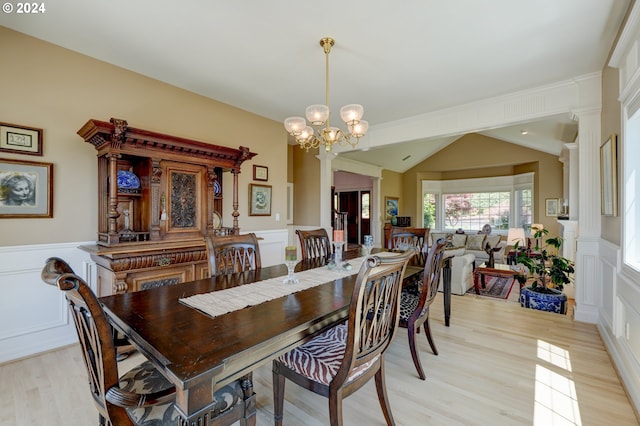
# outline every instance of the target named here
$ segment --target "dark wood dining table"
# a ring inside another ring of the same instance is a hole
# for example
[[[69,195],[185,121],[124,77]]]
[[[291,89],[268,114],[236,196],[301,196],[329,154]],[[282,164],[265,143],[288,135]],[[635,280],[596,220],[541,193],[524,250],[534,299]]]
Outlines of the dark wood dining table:
[[[191,424],[204,424],[213,405],[214,389],[238,379],[244,379],[245,397],[254,412],[248,423],[255,424],[255,398],[249,374],[255,369],[308,340],[321,331],[346,319],[356,275],[345,276],[306,290],[214,317],[180,303],[179,299],[198,294],[211,292],[286,275],[286,265],[276,265],[238,274],[220,276],[130,293],[112,295],[100,299],[110,322],[176,386],[176,406],[183,420]],[[317,262],[301,261],[295,269],[300,270],[321,266]],[[360,255],[358,250],[345,257]]]

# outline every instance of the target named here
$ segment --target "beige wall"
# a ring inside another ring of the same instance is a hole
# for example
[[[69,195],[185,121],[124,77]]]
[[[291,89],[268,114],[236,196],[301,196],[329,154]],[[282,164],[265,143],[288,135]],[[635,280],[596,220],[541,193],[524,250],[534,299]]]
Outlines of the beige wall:
[[[293,160],[294,192],[294,224],[304,226],[316,226],[320,224],[320,161],[315,157],[318,153],[318,149],[307,151],[294,146],[292,156]]]
[[[556,217],[545,217],[545,198],[562,198],[563,187],[562,183],[563,169],[557,155],[548,154],[478,134],[467,134],[421,163],[404,173],[402,197],[403,201],[403,211],[412,218],[412,223],[420,224],[422,210],[421,201],[421,180],[444,180],[513,175],[528,172],[535,172],[534,185],[534,223],[542,223],[555,235],[558,229]]]
[[[619,160],[620,156],[620,145],[619,138],[621,134],[621,114],[620,103],[617,98],[619,86],[619,71],[616,69],[605,67],[602,76],[602,114],[601,123],[602,133],[601,140],[605,141],[612,133],[618,136],[618,209],[618,216],[602,216],[601,229],[601,237],[617,245],[621,244],[621,224],[620,220],[621,214],[621,194],[620,187],[621,165]]]
[[[44,129],[44,155],[40,157],[15,154],[0,153],[2,158],[54,163],[54,217],[50,219],[0,219],[0,244],[7,246],[14,245],[95,240],[97,228],[97,162],[95,149],[75,133],[90,118],[108,121],[112,117],[126,119],[130,126],[232,147],[247,146],[258,155],[250,162],[244,162],[240,176],[239,219],[241,230],[283,228],[285,223],[287,168],[286,133],[281,124],[117,67],[0,27],[0,52],[3,59],[0,110],[1,121]],[[251,217],[247,215],[248,185],[252,180],[253,163],[269,167],[269,185],[273,185],[272,217]],[[227,187],[232,175],[225,174],[225,205],[222,224],[231,225],[231,201]],[[275,213],[281,213],[281,222],[275,222]]]

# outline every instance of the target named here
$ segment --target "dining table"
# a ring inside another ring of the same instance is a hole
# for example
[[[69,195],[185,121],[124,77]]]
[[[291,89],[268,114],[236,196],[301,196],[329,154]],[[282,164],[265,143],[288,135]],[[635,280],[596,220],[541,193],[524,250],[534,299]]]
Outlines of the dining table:
[[[241,380],[246,406],[250,413],[247,424],[255,424],[256,407],[251,372],[305,342],[324,330],[345,320],[348,315],[349,306],[358,270],[329,277],[321,284],[297,291],[296,284],[281,284],[290,287],[291,294],[213,316],[187,305],[184,301],[195,295],[223,295],[222,291],[237,291],[239,286],[250,289],[249,284],[260,285],[287,275],[287,267],[283,264],[229,275],[223,275],[129,293],[114,294],[99,299],[111,324],[131,342],[176,387],[176,407],[183,424],[207,424],[214,406],[213,395],[215,390],[235,380]],[[325,260],[302,260],[296,266],[296,273],[307,271],[323,274],[330,269]],[[415,279],[420,274],[419,257],[413,263],[411,274],[406,274],[405,280]],[[361,249],[345,250],[345,260],[357,260],[362,254]]]

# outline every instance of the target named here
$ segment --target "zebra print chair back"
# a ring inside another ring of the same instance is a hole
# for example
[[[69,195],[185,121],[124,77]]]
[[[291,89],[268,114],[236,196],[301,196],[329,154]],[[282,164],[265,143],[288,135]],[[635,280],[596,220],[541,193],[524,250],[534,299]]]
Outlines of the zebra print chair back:
[[[366,258],[357,276],[350,304],[348,320],[321,333],[308,342],[283,355],[273,362],[274,416],[276,425],[282,425],[285,379],[290,379],[295,383],[329,399],[330,425],[342,424],[341,400],[354,392],[374,377],[379,401],[387,424],[394,424],[386,392],[384,373],[384,354],[394,337],[397,329],[399,317],[400,289],[407,263],[416,250],[411,249],[401,254],[384,253]]]

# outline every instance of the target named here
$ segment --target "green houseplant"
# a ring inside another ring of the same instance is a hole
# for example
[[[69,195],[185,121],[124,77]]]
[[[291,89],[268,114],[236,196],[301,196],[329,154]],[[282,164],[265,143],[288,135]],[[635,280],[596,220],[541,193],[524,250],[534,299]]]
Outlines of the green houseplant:
[[[559,255],[559,250],[564,240],[560,237],[546,238],[549,231],[545,229],[534,229],[535,231],[533,237],[536,242],[533,251],[520,249],[516,243],[516,263],[524,265],[528,270],[528,275],[519,275],[515,277],[523,286],[528,281],[529,285],[521,289],[520,304],[526,307],[560,313],[566,313],[566,296],[562,291],[565,285],[571,282],[571,276],[575,271],[573,262],[566,258]],[[539,247],[538,243],[542,238],[544,245]]]

